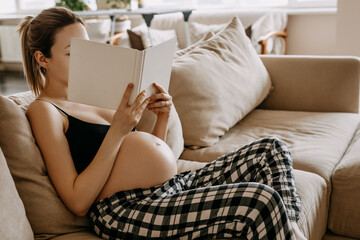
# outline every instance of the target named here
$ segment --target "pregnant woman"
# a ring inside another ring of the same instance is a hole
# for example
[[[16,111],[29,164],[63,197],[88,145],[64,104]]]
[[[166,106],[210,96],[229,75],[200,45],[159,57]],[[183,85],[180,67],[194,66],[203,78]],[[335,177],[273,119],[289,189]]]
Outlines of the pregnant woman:
[[[81,216],[88,216],[96,234],[105,239],[186,239],[238,237],[248,239],[304,239],[296,223],[299,217],[301,205],[294,184],[291,155],[283,142],[273,138],[265,138],[238,149],[221,157],[194,172],[185,172],[177,174],[176,160],[171,150],[165,142],[169,115],[172,104],[172,98],[162,87],[154,84],[157,93],[146,99],[144,92],[140,93],[133,104],[128,104],[132,86],[128,86],[116,111],[76,103],[67,101],[67,93],[70,47],[71,38],[89,39],[82,20],[74,13],[64,8],[50,8],[43,11],[35,17],[26,17],[21,24],[19,30],[22,40],[22,50],[26,77],[30,88],[38,98],[29,105],[27,113],[36,141],[42,153],[51,180],[57,192],[67,207],[75,214]],[[138,131],[135,129],[146,107],[158,116],[152,134]]]

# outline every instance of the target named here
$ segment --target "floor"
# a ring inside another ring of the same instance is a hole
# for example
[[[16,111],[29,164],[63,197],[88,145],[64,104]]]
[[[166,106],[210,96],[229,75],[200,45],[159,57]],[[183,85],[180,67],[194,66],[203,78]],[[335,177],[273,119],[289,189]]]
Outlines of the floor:
[[[7,96],[12,94],[29,90],[29,87],[28,87],[23,73],[19,71],[0,71],[0,91],[1,95],[3,95]]]

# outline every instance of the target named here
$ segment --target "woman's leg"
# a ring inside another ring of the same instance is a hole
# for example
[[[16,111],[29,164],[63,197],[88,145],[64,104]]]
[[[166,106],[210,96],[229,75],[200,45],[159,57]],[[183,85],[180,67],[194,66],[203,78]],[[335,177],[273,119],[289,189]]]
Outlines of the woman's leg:
[[[300,199],[296,192],[295,188],[291,155],[285,144],[281,141],[275,138],[264,138],[243,147],[237,150],[222,156],[193,173],[188,184],[189,189],[194,188],[234,183],[249,182],[256,182],[265,184],[276,190],[280,195],[285,204],[289,219],[292,221],[298,221],[301,205]]]
[[[108,239],[193,239],[239,237],[243,239],[292,239],[291,227],[282,200],[277,192],[264,184],[254,183],[242,183],[228,184],[187,190],[186,183],[190,174],[180,174],[161,186],[145,189],[136,189],[117,193],[100,201],[91,208],[89,215],[95,231],[100,237]]]

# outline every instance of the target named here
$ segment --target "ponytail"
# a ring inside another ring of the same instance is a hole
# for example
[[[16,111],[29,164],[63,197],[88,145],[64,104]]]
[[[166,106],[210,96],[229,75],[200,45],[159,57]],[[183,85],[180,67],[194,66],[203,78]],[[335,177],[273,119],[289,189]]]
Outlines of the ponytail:
[[[44,87],[44,78],[43,74],[45,74],[40,71],[40,67],[36,60],[34,56],[34,51],[30,48],[29,44],[29,33],[31,26],[32,20],[33,22],[34,17],[30,16],[26,16],[21,23],[19,27],[18,31],[21,37],[21,43],[22,53],[24,72],[26,79],[31,91],[37,96],[40,94]]]
[[[21,39],[22,56],[23,60],[24,73],[30,89],[34,94],[35,96],[39,96],[45,87],[46,77],[45,79],[46,69],[42,68],[36,60],[34,55],[36,51],[41,51],[46,58],[51,58],[51,48],[54,44],[55,39],[55,35],[59,29],[71,24],[78,23],[84,24],[80,17],[73,12],[63,7],[55,7],[53,8],[45,9],[36,17],[26,16],[20,24],[18,29]]]

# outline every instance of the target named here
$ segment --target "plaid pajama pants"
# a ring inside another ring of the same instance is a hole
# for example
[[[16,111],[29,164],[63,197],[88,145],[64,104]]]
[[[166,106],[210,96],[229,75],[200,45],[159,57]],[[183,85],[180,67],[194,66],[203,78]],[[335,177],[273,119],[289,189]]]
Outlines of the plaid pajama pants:
[[[93,229],[98,236],[107,239],[193,239],[238,237],[242,239],[292,239],[293,235],[289,221],[298,221],[301,206],[300,199],[296,192],[292,170],[292,162],[290,153],[284,143],[275,138],[264,138],[220,157],[216,160],[193,172],[188,171],[177,175],[162,185],[144,189],[135,189],[116,193],[93,204],[88,213]]]

